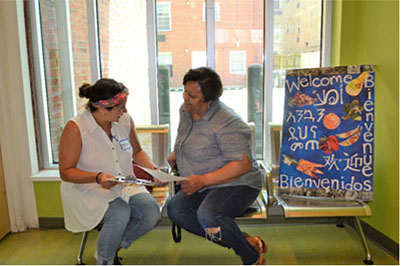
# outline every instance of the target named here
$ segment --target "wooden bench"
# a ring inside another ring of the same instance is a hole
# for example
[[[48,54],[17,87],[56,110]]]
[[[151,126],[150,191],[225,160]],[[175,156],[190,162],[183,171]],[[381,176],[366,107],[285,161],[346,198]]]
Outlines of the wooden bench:
[[[316,199],[308,197],[285,195],[280,195],[278,192],[278,179],[280,160],[281,132],[281,125],[275,124],[269,124],[270,130],[272,158],[272,162],[270,168],[266,168],[266,171],[269,172],[268,176],[274,201],[283,208],[285,218],[296,218],[307,217],[311,218],[316,217],[343,217],[352,219],[354,221],[356,229],[359,233],[365,250],[366,255],[363,261],[364,263],[369,265],[373,264],[370,251],[362,228],[360,222],[359,217],[364,217],[371,216],[371,210],[367,203],[360,200],[349,200],[325,199],[320,198]]]

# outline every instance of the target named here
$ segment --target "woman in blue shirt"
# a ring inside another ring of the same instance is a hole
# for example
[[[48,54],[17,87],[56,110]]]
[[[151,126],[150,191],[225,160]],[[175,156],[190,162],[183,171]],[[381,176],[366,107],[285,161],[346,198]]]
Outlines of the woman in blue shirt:
[[[240,231],[234,219],[242,214],[255,200],[260,192],[261,184],[261,174],[251,152],[251,132],[248,126],[234,111],[218,100],[223,91],[220,75],[208,68],[202,67],[188,71],[183,79],[184,91],[183,95],[184,103],[180,109],[180,120],[174,150],[168,158],[170,165],[176,164],[179,170],[180,176],[184,176],[188,179],[180,182],[181,190],[172,198],[168,205],[168,215],[178,225],[190,232],[198,235],[223,246],[231,248],[241,257],[243,264],[262,264],[264,260],[263,255],[267,250],[265,243],[260,237],[252,237]]]

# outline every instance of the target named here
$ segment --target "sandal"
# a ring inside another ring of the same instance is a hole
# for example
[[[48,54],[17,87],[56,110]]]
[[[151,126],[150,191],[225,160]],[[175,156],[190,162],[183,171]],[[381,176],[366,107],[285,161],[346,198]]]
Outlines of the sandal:
[[[253,264],[251,265],[265,265],[265,257],[264,259],[263,254],[260,254],[258,260]]]
[[[258,236],[253,237],[248,234],[245,232],[243,232],[243,233],[247,240],[255,249],[260,255],[267,252],[267,246],[262,238]]]

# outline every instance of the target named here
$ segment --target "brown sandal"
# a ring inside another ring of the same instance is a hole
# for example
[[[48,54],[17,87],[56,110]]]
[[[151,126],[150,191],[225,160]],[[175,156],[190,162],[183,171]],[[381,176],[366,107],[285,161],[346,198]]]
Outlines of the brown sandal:
[[[247,240],[255,249],[259,254],[262,254],[267,252],[267,246],[262,238],[258,236],[253,237],[248,234],[244,232],[243,233]]]
[[[265,257],[264,259],[263,254],[260,254],[258,260],[252,265],[264,265],[265,263]]]

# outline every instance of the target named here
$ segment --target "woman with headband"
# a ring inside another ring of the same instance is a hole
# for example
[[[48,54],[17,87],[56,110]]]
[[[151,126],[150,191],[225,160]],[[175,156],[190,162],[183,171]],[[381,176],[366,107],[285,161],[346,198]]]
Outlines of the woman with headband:
[[[59,170],[62,181],[61,188],[65,218],[65,227],[71,232],[82,232],[91,230],[101,223],[102,227],[98,237],[97,250],[97,264],[121,264],[116,253],[122,248],[128,248],[132,242],[152,229],[160,218],[160,212],[158,204],[144,186],[132,185],[128,186],[108,180],[116,176],[133,175],[132,161],[146,168],[155,169],[154,165],[142,149],[137,137],[133,120],[127,112],[126,106],[128,90],[124,85],[113,80],[114,79],[99,79],[94,85],[84,84],[79,88],[79,96],[89,99],[85,111],[67,122],[60,139],[59,152]]]

